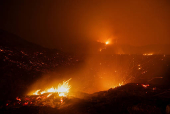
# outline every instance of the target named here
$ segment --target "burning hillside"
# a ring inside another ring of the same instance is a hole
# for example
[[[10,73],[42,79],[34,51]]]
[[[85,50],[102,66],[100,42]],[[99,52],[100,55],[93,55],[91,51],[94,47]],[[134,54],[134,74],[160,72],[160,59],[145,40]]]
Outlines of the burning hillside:
[[[80,114],[85,113],[133,113],[135,111],[139,112],[144,111],[144,112],[153,110],[159,112],[164,112],[166,107],[170,100],[168,96],[169,94],[169,76],[170,72],[169,68],[170,64],[170,55],[159,55],[147,53],[138,55],[139,54],[104,54],[103,52],[107,50],[111,42],[105,42],[105,48],[107,44],[107,49],[103,50],[97,54],[87,55],[81,55],[78,57],[61,52],[57,50],[41,48],[36,49],[36,46],[30,44],[27,46],[32,46],[31,49],[24,47],[18,47],[14,44],[10,45],[0,45],[0,75],[1,73],[0,87],[2,92],[0,96],[0,108],[2,113],[35,113],[43,114],[44,112],[49,113],[76,113]],[[70,79],[60,84],[59,83],[66,79]],[[25,112],[25,110],[34,110],[31,112]],[[69,83],[71,76],[74,80]],[[160,85],[167,85],[164,87],[160,87]],[[126,84],[128,83],[136,83],[134,84]],[[155,86],[151,85],[153,84],[158,84]]]
[[[16,102],[12,103],[10,102],[6,103],[6,106],[11,107],[11,106],[13,107],[30,106],[49,106],[54,108],[55,107],[59,107],[60,104],[63,103],[63,100],[67,99],[68,95],[69,95],[69,91],[71,87],[71,85],[69,85],[69,81],[72,79],[70,78],[69,80],[65,81],[63,81],[63,84],[59,84],[58,87],[59,88],[53,88],[55,87],[44,89],[46,90],[42,90],[40,89],[35,91],[34,93],[26,95],[27,96],[21,97],[16,97]]]
[[[59,71],[59,68],[64,67],[64,68],[68,67],[72,67],[76,65],[79,61],[79,59],[78,59],[73,55],[68,54],[56,49],[48,49],[29,42],[22,39],[15,35],[11,34],[7,32],[0,31],[0,76],[1,74],[0,83],[0,87],[1,91],[5,91],[0,95],[0,104],[1,104],[6,101],[4,100],[10,99],[21,94],[25,94],[29,89],[29,88],[35,81],[41,79],[42,75],[47,74],[55,70],[55,71]],[[59,75],[57,78],[60,79]]]
[[[132,113],[149,114],[154,113],[161,114],[166,112],[166,108],[167,108],[170,101],[170,96],[169,98],[170,93],[169,88],[168,88],[161,86],[147,84],[143,84],[131,83],[132,84],[127,84],[119,87],[108,89],[110,90],[97,92],[93,94],[89,94],[89,95],[83,98],[70,97],[68,93],[68,96],[59,96],[58,92],[52,93],[48,92],[41,95],[42,94],[36,95],[29,95],[21,97],[17,97],[16,100],[12,101],[8,101],[8,102],[0,111],[5,114],[14,113],[22,113],[24,112],[25,114],[30,113],[30,111],[34,114],[43,114],[43,113],[48,111],[49,114],[53,114],[57,112],[59,114],[68,113],[73,114],[77,113],[78,114],[95,114],[102,113],[100,114],[122,113],[127,114]],[[26,110],[31,110],[27,112]]]
[[[33,92],[31,92],[27,95],[26,96],[16,97],[15,102],[12,102],[10,101],[6,103],[6,107],[14,107],[31,106],[47,106],[55,108],[59,108],[61,104],[69,99],[74,99],[74,97],[81,98],[85,98],[85,95],[76,95],[79,93],[75,92],[70,93],[71,84],[70,86],[69,81],[72,79],[70,78],[69,80],[65,81],[64,80],[62,84],[60,83],[59,82],[58,87],[53,87],[44,89],[39,89]],[[123,85],[119,84],[119,87]],[[116,88],[115,86],[114,88]],[[87,99],[87,96],[86,97]]]
[[[47,96],[49,96],[53,93],[58,93],[58,95],[63,97],[67,96],[68,93],[70,88],[71,88],[71,85],[69,85],[69,81],[72,79],[70,78],[69,80],[65,81],[63,81],[63,84],[59,84],[58,87],[59,88],[56,88],[52,87],[42,91],[41,89],[37,90],[32,94],[35,95],[42,95],[47,93],[51,93]]]

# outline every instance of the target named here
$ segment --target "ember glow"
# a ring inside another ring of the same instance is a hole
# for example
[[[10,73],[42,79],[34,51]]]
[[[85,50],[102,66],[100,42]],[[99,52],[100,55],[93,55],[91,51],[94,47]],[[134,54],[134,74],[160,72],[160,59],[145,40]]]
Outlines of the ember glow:
[[[117,86],[112,87],[115,88],[119,87],[125,84],[124,83],[124,82],[119,83]]]
[[[146,54],[146,53],[142,55],[146,56],[150,56],[154,54],[152,53],[150,53]]]
[[[72,79],[70,78],[69,80],[65,81],[63,81],[63,84],[59,84],[58,87],[58,88],[51,87],[51,88],[46,89],[42,91],[40,90],[42,89],[37,90],[32,94],[30,95],[42,95],[46,93],[50,93],[47,97],[51,96],[53,92],[54,93],[58,93],[60,95],[58,96],[65,97],[68,95],[68,94],[71,87],[71,85],[69,85],[69,81]]]
[[[143,87],[146,88],[150,85],[148,84],[142,84]]]
[[[17,102],[18,101],[20,101],[22,100],[18,97],[16,97]]]

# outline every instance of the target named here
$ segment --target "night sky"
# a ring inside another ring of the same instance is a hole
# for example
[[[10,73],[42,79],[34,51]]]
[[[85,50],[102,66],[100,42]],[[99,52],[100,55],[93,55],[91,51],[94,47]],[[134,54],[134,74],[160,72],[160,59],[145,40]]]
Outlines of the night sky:
[[[170,0],[57,0],[49,0],[51,1],[43,0],[1,0],[0,3],[0,29],[2,29],[15,34],[25,39],[34,43],[39,44],[45,47],[69,50],[76,48],[93,48],[93,45],[96,45],[97,40],[103,43],[109,39],[114,46],[116,40],[118,44],[125,44],[135,46],[141,46],[153,44],[170,44]]]

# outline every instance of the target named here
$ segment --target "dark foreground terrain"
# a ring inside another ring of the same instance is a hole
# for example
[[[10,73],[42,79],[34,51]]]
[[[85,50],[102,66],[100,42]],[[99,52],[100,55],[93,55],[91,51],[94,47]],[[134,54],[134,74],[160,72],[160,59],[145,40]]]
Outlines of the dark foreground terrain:
[[[25,101],[22,102],[21,105],[17,105],[17,101],[11,101],[8,105],[1,107],[0,112],[2,114],[12,114],[10,113],[17,114],[57,114],[109,114],[114,114],[112,113],[121,114],[165,114],[165,113],[170,111],[170,88],[168,88],[161,86],[152,85],[146,84],[147,85],[142,84],[130,83],[132,84],[128,84],[112,89],[107,90],[109,91],[103,91],[92,94],[91,94],[84,96],[82,94],[81,98],[70,97],[66,98],[65,98],[63,103],[60,103],[52,97],[45,101],[43,102],[47,102],[43,105],[41,103],[37,104],[31,104],[28,100],[28,104],[24,106],[23,105]],[[57,105],[53,106],[52,105],[56,104]]]

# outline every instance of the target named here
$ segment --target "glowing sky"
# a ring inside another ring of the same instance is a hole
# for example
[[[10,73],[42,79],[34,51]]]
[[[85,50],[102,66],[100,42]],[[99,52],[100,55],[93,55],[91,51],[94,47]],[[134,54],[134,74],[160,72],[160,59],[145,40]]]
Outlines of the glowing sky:
[[[136,46],[140,46],[152,44],[170,44],[170,1],[168,0],[103,0],[62,0],[58,1],[54,0],[49,1],[45,0],[38,0],[34,1],[26,0],[22,1],[10,0],[2,0],[0,4],[1,17],[0,20],[0,29],[3,29],[13,33],[27,40],[41,45],[46,47],[55,48],[62,48],[68,50],[79,48],[86,49],[86,47],[91,46],[98,40],[101,42],[105,42],[109,39],[112,39],[112,43],[125,44]]]

